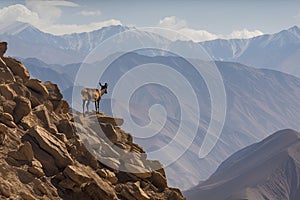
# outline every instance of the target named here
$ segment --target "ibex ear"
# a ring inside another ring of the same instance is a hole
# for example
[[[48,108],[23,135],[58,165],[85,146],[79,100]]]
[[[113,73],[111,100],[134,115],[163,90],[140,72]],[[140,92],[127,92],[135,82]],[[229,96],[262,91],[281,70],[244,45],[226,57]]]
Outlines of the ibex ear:
[[[106,83],[103,85],[106,87],[109,85]]]
[[[99,81],[99,85],[102,87],[101,81],[100,83]]]

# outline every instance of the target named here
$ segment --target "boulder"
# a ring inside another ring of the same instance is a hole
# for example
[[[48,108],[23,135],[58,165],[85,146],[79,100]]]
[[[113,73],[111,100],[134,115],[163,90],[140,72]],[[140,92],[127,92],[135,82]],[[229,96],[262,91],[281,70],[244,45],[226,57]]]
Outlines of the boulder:
[[[112,143],[116,143],[120,141],[121,141],[121,134],[115,130],[115,128],[111,125],[113,124],[106,124],[100,123],[100,126],[101,130],[95,131],[99,133],[102,129],[102,131],[105,135]],[[102,134],[98,135],[101,137],[102,137]]]
[[[45,105],[41,104],[33,109],[32,112],[37,118],[42,126],[44,128],[50,132],[54,134],[58,132],[56,127],[54,123],[53,123],[48,110]]]
[[[0,95],[2,96],[7,100],[13,100],[16,95],[17,97],[17,95],[8,85],[2,84],[0,86]]]
[[[154,186],[155,186],[161,191],[166,190],[164,189],[168,187],[167,185],[167,181],[166,177],[165,177],[160,173],[156,171],[154,171],[152,172],[151,181]]]
[[[26,141],[17,149],[19,150],[15,151],[9,152],[9,156],[10,156],[16,160],[22,161],[26,161],[30,162],[33,161],[34,157],[34,155],[31,144],[27,141]]]
[[[128,173],[135,173],[133,174],[139,178],[143,179],[150,178],[152,176],[151,171],[148,170],[144,168],[143,167],[128,163],[125,163],[124,165],[126,170],[127,170]]]
[[[16,82],[14,82],[7,85],[19,96],[26,97],[28,99],[32,98],[31,97],[31,93],[28,88],[24,85],[20,83]]]
[[[0,145],[3,145],[5,141],[6,137],[6,134],[8,130],[8,127],[5,125],[1,123],[0,124]]]
[[[37,141],[38,145],[45,151],[51,155],[53,157],[58,168],[64,168],[69,165],[74,163],[68,152],[65,143],[64,143],[56,137],[43,128],[39,126],[36,126],[28,130],[27,134],[33,138]]]
[[[90,170],[88,171],[90,178],[91,176],[93,180],[85,185],[83,188],[83,191],[86,192],[89,197],[89,198],[86,199],[99,199],[100,196],[102,200],[116,200],[118,199],[113,187],[107,182],[98,176],[98,174],[94,171]]]
[[[79,186],[91,180],[92,178],[84,171],[89,170],[82,166],[80,167],[73,165],[68,165],[63,172],[65,176],[69,177],[69,178]]]
[[[16,106],[14,109],[13,115],[14,117],[14,121],[15,123],[19,123],[22,118],[30,113],[31,109],[31,102],[26,98],[22,96],[18,96],[15,98]]]
[[[0,105],[2,106],[3,110],[3,112],[8,113],[11,115],[13,115],[14,107],[15,109],[16,103],[12,100],[5,100],[5,99],[0,97]]]
[[[129,200],[149,200],[151,199],[147,194],[140,186],[140,182],[138,181],[134,183],[129,183],[121,185],[119,191],[120,189],[120,195],[126,199]]]
[[[61,119],[57,125],[56,125],[58,132],[63,133],[66,135],[67,139],[69,139],[75,137],[75,133],[76,129],[73,123],[66,119],[62,119],[62,121]]]
[[[24,128],[22,129],[26,130],[38,124],[38,119],[36,115],[34,115],[31,111],[27,116],[23,117],[20,123],[20,125]]]
[[[2,195],[7,198],[9,198],[11,196],[12,190],[13,185],[8,181],[10,180],[5,180],[5,177],[0,177],[0,195]]]
[[[49,81],[44,82],[43,84],[46,88],[49,94],[49,100],[52,100],[50,101],[54,100],[58,101],[62,100],[62,96],[63,97],[57,85],[58,84],[55,84]]]
[[[36,79],[31,79],[27,81],[25,85],[31,92],[31,98],[30,98],[32,105],[32,107],[36,107],[36,106],[41,104],[45,101],[46,101],[49,95],[47,88],[42,84],[40,80]]]
[[[19,76],[25,82],[29,79],[30,75],[27,69],[22,63],[11,57],[3,57],[4,62],[5,62],[8,67],[12,71],[14,75]]]
[[[99,123],[105,123],[110,124],[114,126],[121,126],[124,122],[124,120],[120,118],[118,118],[107,116],[98,116],[100,115],[97,116],[98,118]]]
[[[12,72],[11,71],[7,66],[5,62],[4,62],[2,58],[0,58],[0,78],[2,83],[8,83],[15,82],[15,77],[14,77]]]
[[[0,115],[0,122],[11,128],[16,128],[16,125],[13,120],[14,120],[12,116],[13,115],[11,115],[8,113],[1,112]]]
[[[7,49],[7,42],[1,41],[0,44],[0,57],[3,57]]]
[[[54,111],[57,113],[60,113],[65,114],[69,112],[70,111],[70,107],[67,101],[66,100],[54,101],[56,100],[52,101]]]
[[[118,178],[116,177],[115,173],[107,169],[103,168],[102,169],[98,169],[97,172],[98,175],[103,178],[106,179],[113,184],[116,184],[118,182]]]
[[[34,175],[38,177],[41,177],[45,175],[42,168],[42,164],[37,160],[33,160],[31,163],[31,164],[28,169],[28,173],[29,172]]]

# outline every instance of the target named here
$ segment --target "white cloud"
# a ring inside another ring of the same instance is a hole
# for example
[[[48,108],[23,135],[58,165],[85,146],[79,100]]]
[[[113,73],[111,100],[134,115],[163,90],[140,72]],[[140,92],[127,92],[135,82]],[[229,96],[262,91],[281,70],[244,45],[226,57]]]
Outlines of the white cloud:
[[[88,11],[82,10],[84,11],[80,11],[78,14],[85,16],[97,16],[101,15],[101,12],[99,11]]]
[[[159,21],[159,22],[158,26],[161,27],[172,29],[178,30],[179,29],[188,27],[187,26],[187,22],[184,20],[179,20],[174,16],[168,16],[170,17],[166,17]]]
[[[60,17],[62,13],[62,11],[60,7],[78,7],[79,5],[69,1],[59,0],[45,1],[39,0],[26,0],[26,4],[25,2],[26,7],[32,11],[37,13],[41,19],[49,21],[54,21]]]
[[[198,42],[217,39],[231,39],[236,38],[234,39],[250,38],[261,35],[264,33],[258,30],[250,31],[246,29],[239,30],[235,30],[231,33],[227,35],[211,33],[205,30],[198,30],[190,28],[188,26],[187,21],[178,19],[174,16],[169,16],[171,17],[166,17],[163,19],[159,21],[158,26],[162,28],[172,29],[173,30],[178,32],[178,38],[174,38],[176,39],[183,40],[192,40],[196,42]]]
[[[55,14],[47,14],[42,17],[39,13],[46,8],[43,8],[38,11],[34,11],[30,9],[26,6],[20,4],[16,4],[0,9],[0,28],[2,29],[15,22],[21,22],[28,23],[41,30],[45,32],[57,35],[67,34],[72,33],[87,32],[99,29],[106,26],[115,25],[121,25],[121,22],[119,20],[111,19],[111,20],[95,22],[87,24],[80,25],[76,24],[59,24],[54,22],[54,19],[58,18],[60,14],[61,10]],[[48,8],[51,10],[59,10],[58,6],[75,6],[77,5],[64,1],[45,1],[52,5]],[[30,1],[28,2],[32,4],[37,1],[32,2]],[[35,7],[34,10],[35,10],[39,7]],[[46,5],[44,3],[41,7]]]

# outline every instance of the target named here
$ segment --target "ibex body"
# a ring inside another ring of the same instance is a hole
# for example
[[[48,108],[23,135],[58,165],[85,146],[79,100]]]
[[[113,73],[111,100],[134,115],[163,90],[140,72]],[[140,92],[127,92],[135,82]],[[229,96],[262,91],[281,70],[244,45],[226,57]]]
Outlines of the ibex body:
[[[91,102],[95,102],[95,105],[96,113],[99,113],[99,105],[102,95],[107,93],[107,88],[108,84],[106,82],[103,86],[100,82],[99,84],[101,87],[101,89],[89,88],[83,88],[81,91],[82,98],[83,104],[82,103],[83,111],[83,115],[85,111],[84,112],[85,105],[87,110],[89,113],[89,103]]]

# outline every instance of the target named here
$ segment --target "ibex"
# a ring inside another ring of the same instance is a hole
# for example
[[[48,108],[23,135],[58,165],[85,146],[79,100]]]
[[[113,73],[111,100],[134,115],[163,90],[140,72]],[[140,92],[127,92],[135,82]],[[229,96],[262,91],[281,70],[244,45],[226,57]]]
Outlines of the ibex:
[[[81,91],[82,99],[83,103],[82,108],[83,106],[83,116],[85,112],[84,109],[86,103],[87,112],[89,112],[89,105],[90,101],[95,102],[95,105],[96,113],[99,113],[99,105],[102,95],[107,93],[107,90],[108,84],[106,83],[103,85],[99,82],[101,88],[100,92],[98,89],[90,88],[83,88]]]

